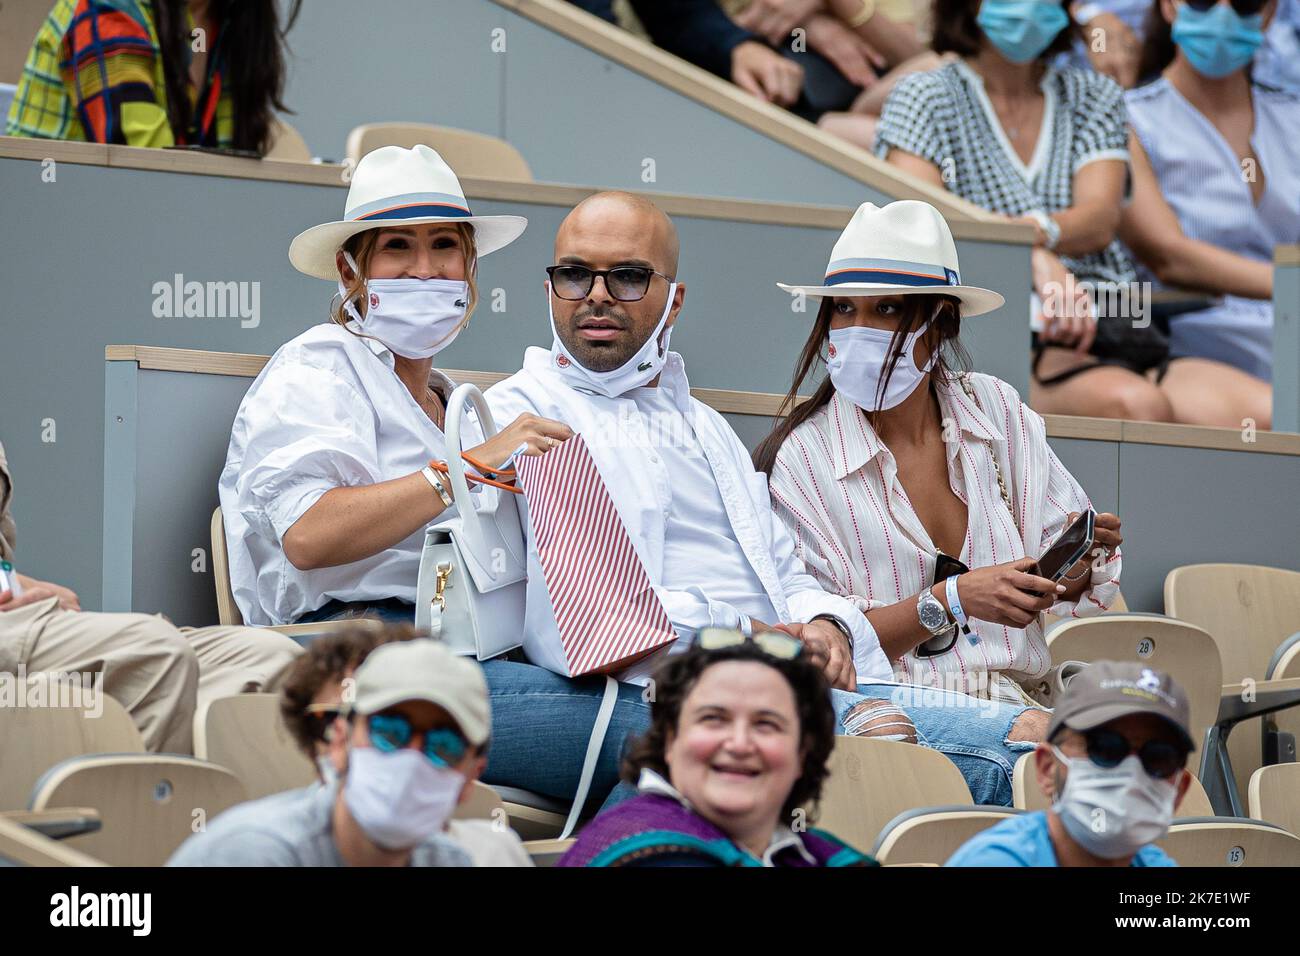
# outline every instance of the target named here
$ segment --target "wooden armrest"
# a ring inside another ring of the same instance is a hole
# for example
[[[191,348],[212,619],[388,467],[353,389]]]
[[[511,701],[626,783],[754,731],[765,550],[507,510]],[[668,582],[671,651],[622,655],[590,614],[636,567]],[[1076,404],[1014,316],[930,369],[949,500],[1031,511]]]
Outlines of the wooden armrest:
[[[50,839],[59,840],[101,830],[102,820],[98,811],[92,808],[78,807],[80,808],[56,808],[37,811],[5,811],[0,817],[40,833]]]

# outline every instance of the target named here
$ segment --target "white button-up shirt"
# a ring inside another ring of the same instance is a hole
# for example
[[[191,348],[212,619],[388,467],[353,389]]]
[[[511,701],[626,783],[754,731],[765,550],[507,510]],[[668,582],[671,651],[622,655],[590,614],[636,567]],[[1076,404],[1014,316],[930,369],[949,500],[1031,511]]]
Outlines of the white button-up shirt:
[[[796,552],[825,588],[852,601],[862,612],[908,600],[933,584],[937,550],[913,508],[899,479],[895,458],[854,402],[836,392],[830,402],[794,431],[781,447],[769,482],[773,503],[795,540]],[[954,434],[946,441],[949,487],[967,506],[967,533],[959,559],[973,569],[1041,555],[1065,527],[1067,515],[1091,507],[1087,495],[1048,447],[1043,419],[1024,404],[1010,384],[978,373],[970,379],[979,400],[978,407],[957,382],[936,389],[945,428]],[[972,618],[971,628],[981,639],[973,645],[962,635],[949,653],[922,659],[910,651],[894,663],[895,678],[906,683],[923,683],[986,698],[1021,699],[1011,683],[1043,676],[1052,666],[1040,617],[1023,630]],[[1121,559],[1117,550],[1108,563],[1092,572],[1091,587],[1078,602],[1056,602],[1052,614],[1078,617],[1100,613],[1112,604],[1118,591]],[[993,456],[995,452],[1017,514],[1010,514],[1001,496]]]
[[[377,554],[349,564],[303,571],[289,563],[282,545],[284,533],[332,488],[370,485],[420,471],[432,459],[445,459],[445,439],[396,374],[393,353],[375,339],[355,334],[333,322],[315,326],[278,349],[241,401],[219,485],[233,593],[245,622],[252,625],[287,624],[330,601],[370,601],[397,598],[414,603],[424,529]],[[448,397],[454,384],[435,369],[429,384]],[[478,434],[477,424],[469,420],[466,439]],[[455,514],[451,508],[439,518]]]
[[[673,438],[650,434],[634,399],[626,395],[614,398],[578,391],[552,367],[552,353],[547,349],[531,348],[526,351],[523,369],[485,393],[496,421],[509,421],[526,412],[563,422],[583,436],[650,581],[680,639],[666,651],[685,650],[697,630],[705,626],[740,627],[746,617],[774,611],[777,619],[765,623],[805,622],[825,613],[845,622],[853,634],[856,667],[860,679],[888,679],[893,672],[871,629],[853,604],[824,590],[803,568],[788,532],[773,513],[764,477],[754,471],[747,450],[720,414],[691,397],[680,354],[670,353],[659,382],[692,429],[711,470],[734,538],[767,598],[763,606],[739,607],[717,597],[720,591],[735,596],[736,581],[721,581],[704,554],[695,567],[696,581],[688,586],[665,586],[668,517],[663,488],[672,488],[675,494],[697,494],[682,487],[655,446]],[[528,532],[528,594],[524,649],[532,662],[561,674],[568,671],[533,537]],[[620,673],[620,679],[644,684],[665,652],[660,652]]]

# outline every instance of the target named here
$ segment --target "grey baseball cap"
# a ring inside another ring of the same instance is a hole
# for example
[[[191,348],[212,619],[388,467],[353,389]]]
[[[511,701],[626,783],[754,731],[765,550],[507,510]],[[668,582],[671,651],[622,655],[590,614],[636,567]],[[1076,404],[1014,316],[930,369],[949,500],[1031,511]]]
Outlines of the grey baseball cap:
[[[1135,662],[1097,661],[1086,667],[1071,679],[1049,723],[1047,734],[1049,741],[1061,726],[1077,731],[1087,731],[1115,719],[1132,714],[1152,714],[1163,719],[1173,727],[1189,749],[1194,751],[1195,743],[1190,732],[1190,708],[1185,692],[1169,675]]]
[[[491,723],[488,690],[481,668],[473,660],[455,655],[442,643],[429,639],[414,639],[383,644],[371,652],[356,673],[355,696],[350,705],[351,709],[363,715],[373,714],[405,701],[424,700],[441,707],[451,715],[470,744],[480,746],[489,739]]]

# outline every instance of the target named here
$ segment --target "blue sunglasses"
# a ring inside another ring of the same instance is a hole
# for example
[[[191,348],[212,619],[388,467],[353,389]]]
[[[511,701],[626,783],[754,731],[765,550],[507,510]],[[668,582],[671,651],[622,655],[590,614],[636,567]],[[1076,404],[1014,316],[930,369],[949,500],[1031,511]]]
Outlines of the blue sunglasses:
[[[375,714],[368,717],[367,724],[372,745],[381,752],[389,753],[408,747],[416,732],[407,718],[399,714]],[[443,727],[424,731],[422,752],[433,764],[441,766],[453,766],[461,762],[468,750],[469,744],[462,735],[452,728]]]

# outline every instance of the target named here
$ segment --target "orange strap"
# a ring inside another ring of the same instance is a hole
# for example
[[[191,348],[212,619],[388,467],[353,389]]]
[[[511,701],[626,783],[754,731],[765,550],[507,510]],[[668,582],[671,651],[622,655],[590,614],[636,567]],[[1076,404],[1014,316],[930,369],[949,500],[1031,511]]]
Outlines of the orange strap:
[[[523,494],[522,489],[510,484],[469,473],[465,473],[466,480],[495,487],[516,494]],[[449,475],[449,470],[445,461],[434,460],[429,462],[429,467],[440,473]],[[513,478],[514,474],[512,470],[509,477]],[[505,474],[504,471],[497,474]]]

